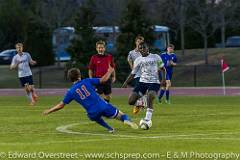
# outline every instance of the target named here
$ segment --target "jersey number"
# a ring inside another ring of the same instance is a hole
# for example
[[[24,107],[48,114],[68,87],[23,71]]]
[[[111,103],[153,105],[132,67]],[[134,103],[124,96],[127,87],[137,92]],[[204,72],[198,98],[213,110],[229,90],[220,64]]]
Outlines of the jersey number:
[[[76,91],[80,97],[81,99],[85,99],[86,97],[90,96],[90,94],[88,90],[87,90],[85,85],[83,85],[81,86],[82,92],[80,89],[76,89]]]

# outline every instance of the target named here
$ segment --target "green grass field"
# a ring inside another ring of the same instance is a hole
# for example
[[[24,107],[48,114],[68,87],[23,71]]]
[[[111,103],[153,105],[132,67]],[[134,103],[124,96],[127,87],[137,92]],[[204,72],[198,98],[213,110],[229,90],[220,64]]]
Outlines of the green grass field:
[[[181,159],[180,153],[185,152],[214,153],[240,153],[240,110],[239,106],[240,102],[240,97],[206,97],[173,97],[171,105],[155,103],[155,108],[153,118],[153,125],[151,129],[146,131],[142,130],[133,130],[114,120],[106,120],[118,131],[114,134],[107,133],[104,129],[88,120],[83,109],[75,103],[72,103],[62,110],[44,117],[41,114],[43,110],[52,106],[61,100],[61,97],[41,97],[39,103],[34,107],[28,106],[25,97],[0,97],[0,158],[5,159],[10,159],[8,154],[13,152],[22,153],[46,152],[47,153],[80,153],[78,154],[90,153],[159,153],[162,158],[148,158],[151,159],[170,159],[167,154],[173,156],[175,152],[179,157],[174,159]],[[138,123],[141,118],[145,116],[145,111],[137,115],[131,115],[132,108],[127,105],[127,97],[113,97],[112,103],[116,105],[130,116]],[[64,130],[72,133],[63,133],[55,129],[60,126],[72,125]],[[77,159],[95,159],[93,158],[85,158],[81,156]],[[192,157],[182,157],[182,159],[195,159]],[[1,157],[2,153],[6,157]],[[60,159],[56,157],[50,159]],[[38,157],[33,159],[42,159]]]

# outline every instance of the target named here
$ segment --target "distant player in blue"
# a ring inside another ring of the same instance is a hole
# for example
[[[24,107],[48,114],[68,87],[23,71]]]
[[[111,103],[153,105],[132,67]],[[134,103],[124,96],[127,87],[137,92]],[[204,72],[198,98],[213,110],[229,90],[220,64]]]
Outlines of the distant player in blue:
[[[174,52],[174,46],[173,44],[169,44],[167,48],[167,52],[163,53],[160,55],[164,63],[164,65],[166,69],[167,73],[166,78],[166,86],[161,86],[161,89],[159,95],[159,102],[161,102],[161,100],[165,92],[166,92],[166,103],[169,104],[170,104],[170,92],[169,90],[171,86],[171,82],[173,71],[173,66],[174,68],[177,64],[177,58],[175,53]],[[160,74],[160,78],[161,80],[161,76]]]
[[[94,85],[98,85],[98,84],[106,82],[110,77],[112,73],[115,70],[111,67],[110,66],[106,74],[101,78],[88,78],[81,80],[81,77],[80,70],[76,68],[73,68],[68,71],[68,77],[73,83],[72,87],[68,90],[64,97],[63,101],[58,104],[50,109],[45,110],[42,115],[46,115],[64,108],[65,105],[70,103],[73,99],[74,100],[80,104],[85,109],[90,120],[97,122],[100,125],[106,128],[110,133],[114,133],[114,129],[107,124],[102,118],[102,117],[113,118],[117,119],[128,125],[134,129],[138,128],[137,124],[136,124],[129,119],[128,116],[110,104],[105,101],[96,93]]]

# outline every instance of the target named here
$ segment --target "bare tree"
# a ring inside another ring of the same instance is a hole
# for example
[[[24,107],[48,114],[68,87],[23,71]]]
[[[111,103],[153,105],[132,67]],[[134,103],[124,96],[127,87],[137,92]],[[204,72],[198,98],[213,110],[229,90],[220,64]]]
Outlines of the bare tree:
[[[189,27],[190,27],[196,32],[200,34],[203,39],[204,43],[204,54],[205,64],[208,64],[208,38],[214,34],[215,32],[219,27],[219,23],[217,23],[218,17],[217,11],[218,13],[218,11],[216,7],[215,6],[215,0],[209,0],[205,1],[201,0],[188,0],[191,9],[190,12],[191,17],[189,17]]]
[[[239,26],[239,25],[236,20],[236,17],[239,12],[237,12],[237,8],[238,10],[240,6],[240,2],[235,0],[215,0],[215,4],[218,11],[217,13],[218,15],[218,19],[220,19],[216,22],[218,22],[221,29],[221,46],[224,47],[225,47],[225,34],[226,26],[230,26],[234,27]]]
[[[97,11],[96,20],[96,24],[99,25],[107,25],[111,26],[117,25],[120,23],[121,15],[122,15],[122,11],[126,8],[127,2],[126,0],[96,0],[96,13]]]
[[[149,11],[148,15],[150,18],[151,16],[153,20],[159,22],[160,24],[165,23],[165,24],[170,26],[172,31],[174,31],[176,35],[176,39],[180,31],[181,45],[182,56],[183,54],[184,56],[185,44],[185,38],[184,34],[185,26],[187,22],[186,13],[187,15],[188,4],[186,0],[157,0],[159,1],[154,1],[150,7],[154,9],[150,11]]]
[[[76,11],[80,8],[78,7],[82,4],[81,2],[83,1],[75,0],[44,0],[42,1],[41,2],[41,11],[42,17],[48,24],[52,29],[68,25],[72,25]]]

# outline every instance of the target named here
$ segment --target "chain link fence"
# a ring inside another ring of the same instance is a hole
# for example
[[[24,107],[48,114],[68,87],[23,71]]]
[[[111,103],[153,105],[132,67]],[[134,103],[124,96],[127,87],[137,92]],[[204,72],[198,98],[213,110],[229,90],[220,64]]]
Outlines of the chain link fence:
[[[222,86],[222,77],[221,70],[220,66],[216,65],[199,65],[191,66],[179,65],[174,68],[174,72],[172,81],[172,85],[176,87],[192,87],[213,86]],[[63,65],[61,66],[34,67],[32,69],[33,74],[33,78],[36,88],[65,88],[71,86],[71,83],[67,79],[67,70]],[[11,71],[8,66],[0,66],[1,77],[0,78],[0,88],[19,88],[20,84],[17,75],[17,71]],[[225,71],[225,76],[226,86],[240,86],[240,65],[236,65],[234,66],[230,66],[230,68],[226,73]],[[118,66],[116,70],[117,74],[117,80],[113,87],[120,87],[129,74],[130,70],[128,66]],[[84,78],[88,77],[87,72],[87,67],[85,68],[81,68],[82,77]]]

